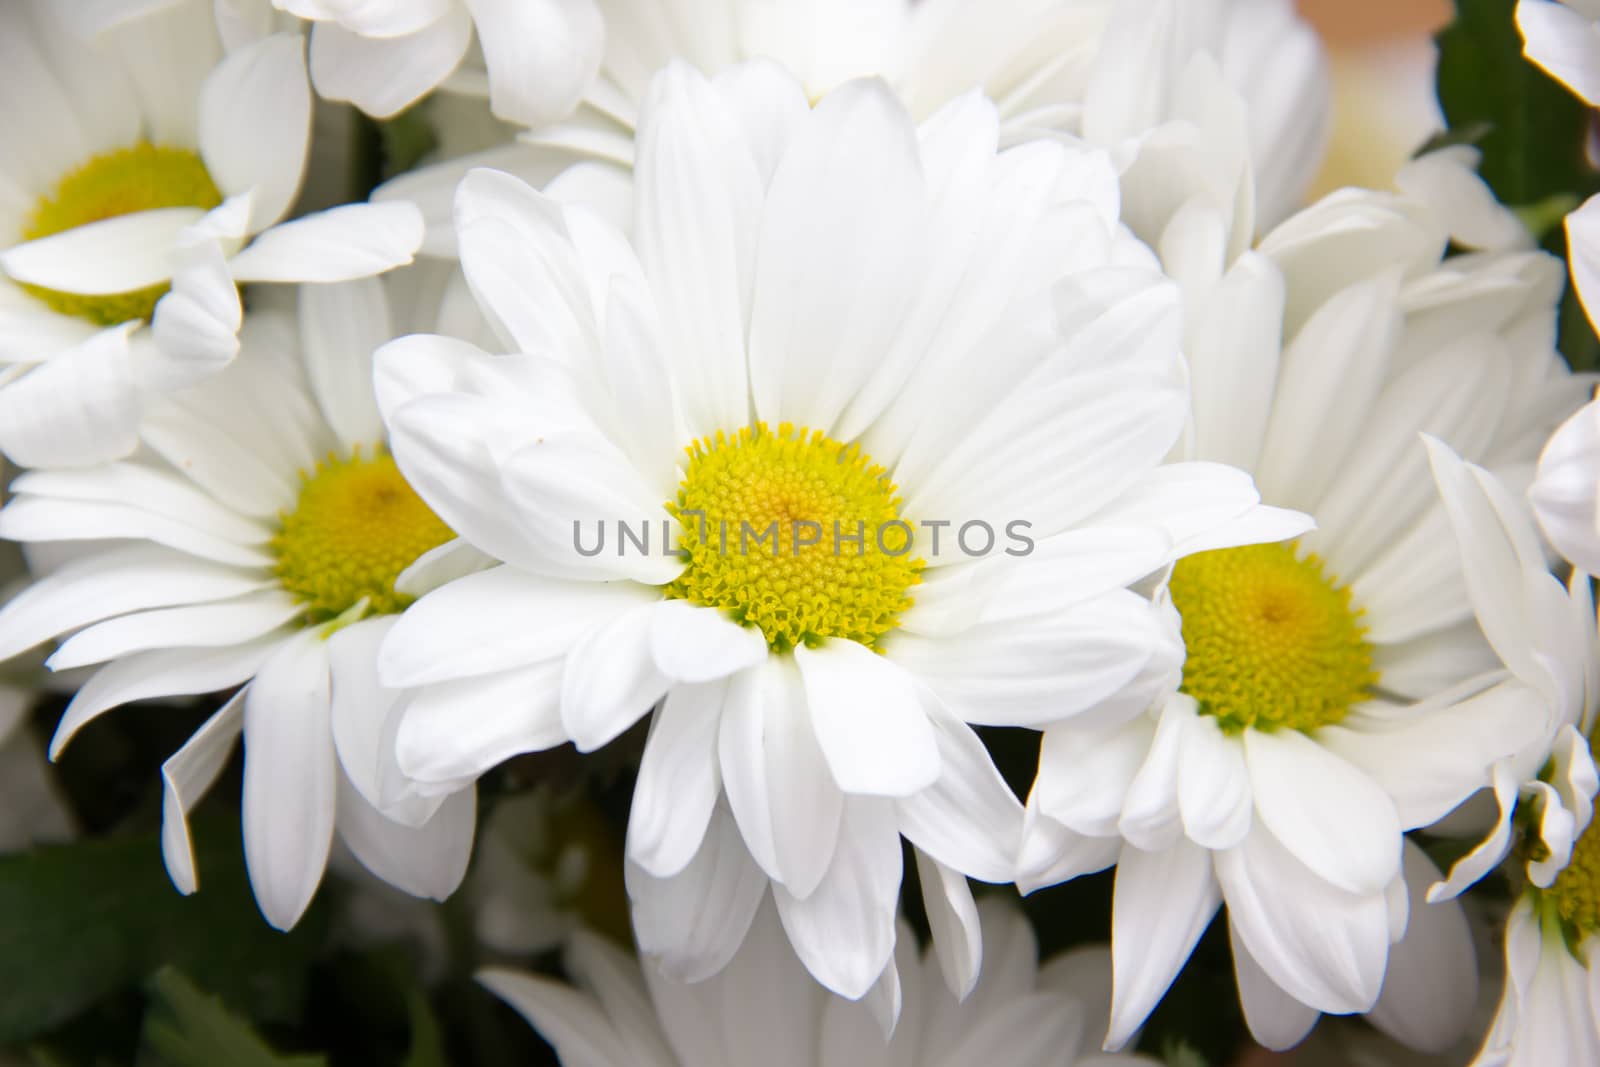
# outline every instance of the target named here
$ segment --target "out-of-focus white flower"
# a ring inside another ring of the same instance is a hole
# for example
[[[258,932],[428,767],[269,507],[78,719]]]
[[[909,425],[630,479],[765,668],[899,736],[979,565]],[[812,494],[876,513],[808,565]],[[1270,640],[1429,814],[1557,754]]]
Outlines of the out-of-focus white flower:
[[[0,95],[27,105],[8,108],[0,128],[6,151],[0,163],[0,448],[23,466],[81,465],[124,456],[135,447],[138,418],[150,394],[194,382],[233,356],[242,312],[236,284],[251,281],[334,281],[369,275],[408,261],[421,240],[420,219],[409,205],[350,205],[280,225],[301,183],[309,133],[310,98],[301,38],[292,34],[270,35],[224,57],[207,2],[190,0],[88,8],[22,0],[0,7]],[[154,316],[154,334],[136,329]]]
[[[1344,190],[1291,217],[1250,250],[1235,241],[1240,228],[1215,196],[1170,194],[1147,218],[1169,272],[1183,284],[1195,414],[1185,455],[1251,470],[1267,503],[1310,513],[1319,527],[1295,543],[1209,552],[1179,561],[1170,581],[1174,651],[1152,662],[1142,691],[1178,687],[1145,715],[1106,731],[1071,722],[1046,730],[1021,880],[1027,888],[1118,863],[1113,940],[1118,986],[1110,1046],[1118,1046],[1156,1004],[1222,901],[1226,901],[1246,1019],[1259,1041],[1278,1048],[1297,1043],[1321,1013],[1374,1012],[1374,1021],[1420,1049],[1449,1047],[1470,1021],[1471,952],[1459,914],[1390,948],[1408,930],[1406,901],[1434,878],[1425,856],[1402,847],[1402,831],[1431,824],[1489,781],[1489,767],[1527,744],[1532,728],[1513,701],[1478,693],[1500,664],[1477,626],[1458,557],[1437,549],[1448,528],[1417,433],[1433,432],[1484,463],[1523,477],[1549,429],[1580,403],[1586,388],[1554,351],[1554,317],[1562,276],[1471,172],[1470,151],[1425,156],[1400,174],[1400,194]],[[1386,970],[1421,968],[1428,980],[1385,981]],[[1491,250],[1443,258],[1448,242]]]
[[[930,912],[957,990],[971,988],[981,955],[967,878],[1010,881],[1022,815],[971,724],[1030,726],[1120,689],[1151,657],[1156,625],[1146,600],[1123,587],[1169,562],[1176,542],[1256,510],[1249,480],[1218,464],[1160,465],[1187,418],[1175,292],[1116,218],[1116,173],[1100,150],[1042,141],[998,153],[998,113],[977,93],[958,99],[919,128],[882,81],[852,82],[816,103],[777,65],[757,61],[710,80],[683,63],[662,72],[643,115],[631,244],[591,210],[558,202],[501,173],[472,172],[456,204],[464,267],[473,290],[518,355],[491,358],[447,337],[402,338],[379,355],[379,393],[400,467],[442,518],[501,565],[446,586],[412,605],[384,645],[386,684],[425,687],[408,701],[396,737],[399,765],[423,793],[451,793],[510,755],[574,740],[585,751],[606,744],[657,704],[629,825],[630,882],[640,943],[685,978],[714,974],[734,953],[769,886],[801,959],[832,990],[890,1006],[902,833],[916,845]],[[621,548],[619,522],[639,534],[647,522],[658,551]],[[778,543],[739,548],[743,522]],[[602,523],[611,547],[591,550]]]
[[[480,942],[498,954],[525,956],[559,947],[585,923],[625,938],[629,935],[627,904],[620,861],[621,843],[595,813],[575,798],[558,799],[546,788],[498,801],[479,835],[476,863],[468,886],[474,908],[474,926]]]
[[[540,186],[574,158],[628,168],[635,158],[635,131],[652,76],[674,60],[688,61],[710,77],[752,58],[773,58],[797,75],[809,100],[854,77],[877,76],[889,82],[919,121],[972,90],[981,89],[998,104],[1003,146],[1034,139],[1083,138],[1114,151],[1119,171],[1168,138],[1187,138],[1196,126],[1195,64],[1213,66],[1246,100],[1244,147],[1265,226],[1298,207],[1321,158],[1328,120],[1328,75],[1317,35],[1297,16],[1289,0],[731,0],[713,4],[635,0],[607,0],[605,53],[600,72],[571,120],[530,129],[521,144],[401,177],[375,196],[414,200],[429,220],[425,252],[453,255],[449,209],[456,184],[471,166],[498,166]]]
[[[1544,1067],[1549,1064],[1587,1064],[1600,1062],[1600,902],[1600,835],[1586,833],[1578,842],[1569,867],[1562,871],[1548,891],[1529,891],[1512,910],[1505,932],[1506,983],[1493,1025],[1473,1067]]]
[[[70,703],[51,746],[54,755],[92,718],[131,700],[241,688],[164,766],[164,855],[175,884],[186,893],[197,886],[185,815],[220,773],[242,730],[246,748],[243,807],[245,854],[258,901],[272,924],[287,928],[299,918],[323,875],[334,828],[367,867],[413,894],[443,898],[460,882],[470,850],[475,808],[471,790],[444,801],[396,802],[389,820],[391,781],[399,781],[383,733],[397,696],[376,681],[375,652],[397,613],[418,593],[461,569],[450,531],[410,489],[389,456],[371,382],[371,352],[401,331],[384,281],[365,279],[338,285],[302,287],[298,316],[260,310],[244,325],[242,356],[212,380],[153,402],[140,427],[142,450],[127,461],[76,470],[29,472],[12,483],[13,499],[0,514],[0,535],[26,543],[96,542],[101,545],[54,569],[0,609],[0,659],[59,635],[71,634],[49,661],[57,670],[101,664]],[[399,290],[410,278],[392,283],[400,309],[414,307]]]
[[[1105,1009],[1110,964],[1103,947],[1078,948],[1039,967],[1033,931],[1016,909],[988,899],[976,906],[991,957],[971,994],[959,1001],[941,981],[933,950],[918,958],[914,933],[902,922],[897,950],[904,1006],[899,1027],[887,1039],[863,1006],[831,995],[810,980],[786,942],[773,907],[762,907],[742,948],[720,975],[693,985],[671,978],[646,962],[642,968],[615,947],[587,932],[576,934],[567,954],[567,968],[578,988],[547,978],[497,968],[480,972],[479,981],[523,1015],[552,1044],[565,1067],[815,1067],[969,1067],[980,1062],[1013,1067],[1078,1067],[1155,1064],[1143,1056],[1097,1054],[1094,1041]]]

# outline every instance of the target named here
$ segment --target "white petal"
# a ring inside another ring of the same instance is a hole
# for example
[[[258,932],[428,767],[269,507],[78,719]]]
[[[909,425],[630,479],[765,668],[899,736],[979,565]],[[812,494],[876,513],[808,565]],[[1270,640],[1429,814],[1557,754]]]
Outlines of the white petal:
[[[634,789],[627,829],[627,857],[655,878],[669,878],[681,872],[701,846],[721,789],[717,742],[723,704],[728,694],[728,683],[720,681],[703,684],[681,684],[673,687],[653,717]]]
[[[1359,897],[1331,886],[1302,865],[1259,821],[1239,847],[1215,854],[1216,871],[1233,924],[1253,957],[1280,987],[1303,1004],[1331,1013],[1366,1012],[1375,1002],[1381,986],[1389,942],[1389,914],[1384,892]]]
[[[1547,0],[1527,0],[1516,6],[1516,22],[1524,41],[1526,55],[1555,79],[1565,84],[1592,106],[1600,102],[1600,44],[1591,12]]]
[[[131,454],[138,445],[138,421],[142,412],[129,343],[130,326],[102,331],[76,346],[60,352],[0,390],[0,448],[13,463],[23,467],[79,466],[119,459]]]
[[[204,213],[200,208],[171,207],[136,212],[89,223],[60,233],[19,244],[0,253],[0,267],[14,280],[65,292],[97,295],[121,293],[156,285],[171,278],[176,267],[175,251],[180,231],[201,218]]]
[[[486,968],[476,973],[477,981],[522,1015],[555,1050],[563,1064],[605,1066],[629,1063],[628,1054],[612,1023],[592,997],[561,981],[499,968]]]
[[[61,718],[49,747],[52,760],[57,757],[77,731],[100,714],[133,700],[205,693],[226,689],[250,678],[281,641],[280,635],[271,635],[250,644],[213,650],[180,649],[145,652],[122,659],[101,668],[81,687]]]
[[[642,954],[657,957],[668,974],[683,982],[700,981],[722,970],[739,948],[765,894],[767,879],[751,858],[730,813],[719,806],[698,852],[687,867],[671,879],[654,879],[632,863],[626,869],[629,894],[632,901],[635,934]]]
[[[717,609],[696,606],[682,600],[671,600],[660,605],[652,619],[651,644],[656,665],[674,680],[698,683],[724,678],[760,663],[767,657],[767,645],[759,628],[739,626]]]
[[[772,889],[783,924],[795,949],[809,971],[823,986],[849,999],[861,999],[877,982],[894,951],[896,906],[901,877],[901,848],[892,803],[882,798],[847,797],[837,846],[828,870],[817,889],[802,901],[776,883]]]
[[[1316,1023],[1321,1013],[1297,1000],[1282,990],[1252,957],[1240,938],[1236,927],[1230,923],[1229,929],[1237,984],[1247,1023],[1255,1040],[1266,1047],[1277,1050],[1288,1049],[1298,1044]]]
[[[258,903],[266,920],[281,931],[291,928],[304,912],[322,879],[332,841],[335,816],[338,771],[330,730],[327,656],[319,631],[307,630],[279,647],[261,668],[246,694],[244,713],[245,763],[242,808],[246,864]]]
[[[452,4],[449,12],[435,22],[411,34],[384,38],[363,36],[332,22],[317,23],[311,34],[310,69],[318,94],[332,101],[348,101],[375,118],[388,118],[405,109],[439,84],[458,66],[472,39],[472,23],[466,8]]]
[[[339,776],[337,824],[340,836],[367,870],[390,884],[415,896],[443,901],[455,891],[463,879],[471,856],[476,816],[476,790],[470,788],[450,796],[420,829],[389,820],[357,791],[344,775]]]
[[[1301,732],[1285,729],[1269,732],[1249,728],[1244,735],[1244,747],[1259,820],[1307,867],[1331,884],[1354,894],[1381,892],[1399,874],[1401,830],[1393,803],[1369,777]]]
[[[831,640],[815,648],[797,647],[793,654],[805,686],[806,700],[818,742],[840,787],[848,793],[907,797],[931,785],[940,774],[939,748],[935,732],[924,711],[913,678],[898,665],[853,641]]]
[[[1567,217],[1566,226],[1570,251],[1570,264],[1573,282],[1592,324],[1600,313],[1600,197],[1592,197]]]
[[[983,941],[977,906],[965,876],[933,859],[918,849],[914,853],[933,945],[947,986],[958,1001],[965,1000],[978,983],[983,951]]]
[[[257,591],[267,584],[260,576],[229,567],[198,563],[176,552],[153,545],[136,545],[87,556],[66,564],[10,598],[0,610],[0,660],[10,658],[53,637],[108,617],[150,608],[216,601]]]
[[[294,219],[263,232],[228,263],[234,280],[244,282],[337,282],[372,276],[412,262],[424,234],[421,215],[414,205],[402,202],[375,204],[349,204]]]
[[[931,717],[939,750],[940,774],[934,785],[895,802],[902,834],[940,863],[966,875],[998,884],[1012,880],[1021,845],[1023,808],[995,766],[985,746],[972,729],[940,710]]]
[[[1404,879],[1409,894],[1410,916],[1405,935],[1391,950],[1382,992],[1368,1020],[1413,1050],[1439,1054],[1455,1045],[1473,1024],[1479,989],[1478,970],[1472,936],[1464,910],[1456,900],[1430,905],[1425,898],[1429,885],[1438,880],[1440,873],[1420,847],[1407,840],[1404,857]]]
[[[1145,852],[1131,846],[1123,848],[1117,868],[1113,905],[1113,1009],[1104,1048],[1117,1052],[1131,1039],[1166,992],[1189,957],[1221,903],[1221,895],[1212,869],[1211,852],[1182,838],[1163,852]]]
[[[89,627],[67,640],[48,662],[52,670],[65,670],[99,663],[148,650],[166,648],[211,648],[244,644],[278,629],[304,612],[304,606],[282,590],[265,590],[239,598],[208,604],[193,605],[124,615]]]
[[[217,240],[202,240],[189,243],[180,252],[170,291],[158,302],[152,323],[157,355],[147,373],[148,385],[165,390],[180,389],[205,380],[227,365],[239,351],[243,309],[238,288],[230,274],[223,247]]]
[[[579,751],[588,752],[607,744],[640,719],[667,691],[672,682],[656,667],[650,651],[650,632],[656,604],[644,604],[594,628],[577,640],[567,655],[562,680],[562,720]]]
[[[302,286],[299,296],[299,326],[307,373],[319,405],[341,443],[350,450],[361,444],[370,449],[386,438],[374,395],[372,354],[392,337],[391,319],[383,282],[370,277],[341,283]]]
[[[342,628],[326,639],[330,672],[330,727],[343,774],[369,805],[380,806],[383,797],[380,785],[381,768],[394,762],[392,745],[386,751],[381,742],[389,716],[394,713],[402,693],[382,687],[377,676],[377,652],[396,620],[392,617],[371,618]]]
[[[557,660],[508,671],[428,686],[414,692],[403,707],[395,742],[398,765],[403,774],[423,782],[450,783],[474,778],[513,755],[550,748],[568,740],[559,713],[561,662]]]
[[[638,131],[636,194],[639,202],[638,241],[640,259],[658,297],[658,307],[690,433],[703,434],[748,422],[746,331],[750,283],[764,189],[754,159],[740,151],[737,127],[727,105],[698,71],[679,63],[652,81],[646,112],[651,118]]]
[[[497,118],[535,129],[565,118],[575,109],[599,68],[603,52],[604,30],[601,15],[593,0],[465,0],[474,19],[489,78],[491,106]]]
[[[928,204],[913,124],[899,101],[882,82],[852,81],[825,96],[798,127],[771,179],[757,247],[749,324],[751,389],[757,414],[766,420],[815,427],[832,427],[872,374],[882,353],[890,348],[911,298]]]
[[[588,630],[657,598],[656,591],[626,583],[569,582],[539,577],[502,566],[472,574],[440,587],[414,603],[401,618],[381,652],[379,670],[385,686],[407,688],[465,677],[486,674],[564,656]]]
[[[162,852],[169,875],[180,892],[187,895],[198,889],[198,878],[187,818],[188,814],[209,789],[226,765],[242,728],[243,692],[230,700],[198,729],[183,746],[162,764],[161,773],[163,785]]]
[[[233,51],[208,75],[199,99],[199,146],[208,171],[224,195],[254,191],[249,232],[261,231],[285,215],[299,190],[307,158],[311,133],[311,98],[302,37],[285,32]]]
[[[1196,714],[1186,722],[1183,745],[1185,753],[1179,772],[1179,804],[1185,832],[1190,839],[1208,849],[1226,849],[1238,844],[1250,828],[1254,800],[1243,745],[1223,733],[1215,717]]]

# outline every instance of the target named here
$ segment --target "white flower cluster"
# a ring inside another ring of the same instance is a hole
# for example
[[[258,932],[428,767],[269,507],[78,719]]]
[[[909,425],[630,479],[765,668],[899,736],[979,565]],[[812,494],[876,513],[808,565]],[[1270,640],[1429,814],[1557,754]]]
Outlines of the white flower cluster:
[[[1250,1032],[1273,1049],[1296,1045],[1324,1014],[1358,1014],[1414,1050],[1443,1051],[1470,1033],[1480,980],[1460,894],[1502,864],[1521,895],[1506,932],[1507,989],[1480,1063],[1600,1063],[1600,839],[1586,836],[1598,778],[1589,740],[1600,701],[1600,649],[1588,576],[1600,570],[1600,410],[1554,348],[1564,272],[1477,177],[1470,147],[1421,155],[1385,190],[1345,189],[1307,205],[1329,104],[1317,40],[1286,0],[145,0],[89,4],[9,0],[0,13],[0,381],[0,449],[15,467],[0,535],[28,548],[33,578],[0,609],[0,660],[55,642],[47,664],[79,679],[50,754],[98,716],[136,700],[223,693],[215,714],[163,765],[165,863],[181,892],[198,888],[187,818],[243,740],[243,835],[250,880],[267,921],[292,928],[322,883],[336,836],[370,872],[418,898],[450,897],[472,859],[479,778],[513,757],[570,744],[588,754],[648,720],[626,828],[625,871],[637,965],[554,905],[582,888],[581,869],[526,889],[541,916],[483,890],[481,927],[523,949],[564,941],[577,986],[495,969],[482,982],[532,1020],[570,1066],[1092,1064],[1129,1046],[1220,912]],[[296,216],[317,95],[386,118],[434,91],[456,95],[479,132],[354,204]],[[1115,866],[1111,947],[1039,963],[1028,924],[972,880],[1031,891]],[[1592,101],[1600,91],[1600,6],[1523,0],[1520,20],[1535,58]],[[1600,205],[1571,217],[1573,279],[1591,304],[1600,288]],[[1026,732],[1038,745],[1037,776],[1019,797],[990,756],[989,731]],[[924,954],[902,916],[903,857],[913,864],[932,941]],[[993,553],[940,548],[972,524],[1028,535]],[[1447,875],[1409,833],[1475,837]]]

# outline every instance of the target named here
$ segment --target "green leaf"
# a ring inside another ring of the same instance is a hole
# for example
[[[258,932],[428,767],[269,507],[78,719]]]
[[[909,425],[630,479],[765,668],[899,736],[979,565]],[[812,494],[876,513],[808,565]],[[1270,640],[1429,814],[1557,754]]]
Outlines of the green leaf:
[[[1511,205],[1531,205],[1563,194],[1583,197],[1596,188],[1596,175],[1585,159],[1587,111],[1579,100],[1523,57],[1521,37],[1514,24],[1515,0],[1457,0],[1455,21],[1439,35],[1438,94],[1451,131],[1471,131],[1484,155],[1480,172],[1502,201]]]
[[[1169,1037],[1163,1042],[1161,1057],[1167,1067],[1210,1067],[1209,1060],[1183,1038]]]
[[[195,842],[201,889],[188,898],[173,889],[163,865],[158,833],[86,840],[0,858],[0,982],[0,1046],[26,1041],[55,1027],[118,990],[136,985],[167,964],[178,966],[235,1007],[249,1007],[254,1018],[294,1022],[304,1007],[307,970],[323,939],[324,911],[315,907],[291,935],[274,931],[260,916],[248,886],[235,817],[196,821]]]
[[[152,1006],[146,1021],[141,1062],[157,1067],[326,1067],[327,1059],[319,1055],[281,1055],[273,1051],[246,1022],[228,1010],[218,997],[203,994],[176,969],[164,968],[151,981]]]
[[[411,1046],[402,1067],[446,1067],[446,1060],[441,1030],[426,995],[419,989],[412,988],[407,997],[408,1011],[411,1027]]]

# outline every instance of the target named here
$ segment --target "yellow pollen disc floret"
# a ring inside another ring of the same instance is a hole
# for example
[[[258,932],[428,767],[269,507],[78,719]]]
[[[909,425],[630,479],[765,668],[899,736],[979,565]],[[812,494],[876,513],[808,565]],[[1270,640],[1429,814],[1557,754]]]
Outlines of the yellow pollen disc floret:
[[[1298,557],[1293,545],[1274,544],[1216,550],[1189,557],[1177,564],[1170,582],[1171,597],[1181,616],[1186,653],[1182,690],[1196,699],[1202,712],[1217,717],[1225,730],[1290,728],[1307,732],[1338,721],[1379,681],[1359,611],[1352,609],[1350,590],[1327,577],[1317,556]]]
[[[199,155],[192,150],[143,143],[99,155],[66,175],[34,208],[21,232],[23,242],[51,236],[94,222],[148,210],[176,207],[193,207],[210,210],[223,200]],[[144,289],[107,295],[81,295],[25,284],[21,287],[59,312],[105,326],[150,318],[156,303],[170,287],[164,283]]]
[[[820,433],[782,423],[775,433],[760,423],[730,439],[722,433],[689,446],[689,463],[676,502],[666,505],[682,526],[680,547],[688,567],[665,590],[667,596],[726,610],[741,624],[760,628],[772,648],[781,651],[831,638],[849,639],[871,647],[898,624],[898,616],[913,603],[908,590],[919,582],[923,561],[915,556],[910,526],[900,519],[896,486],[854,445],[847,446]]]
[[[372,613],[387,614],[402,611],[411,600],[394,589],[396,577],[420,556],[455,536],[410,487],[387,452],[364,458],[358,450],[347,458],[330,457],[304,478],[295,508],[281,516],[282,528],[270,544],[277,557],[276,574],[284,588],[308,606],[308,620],[315,623],[335,619],[366,598]]]

